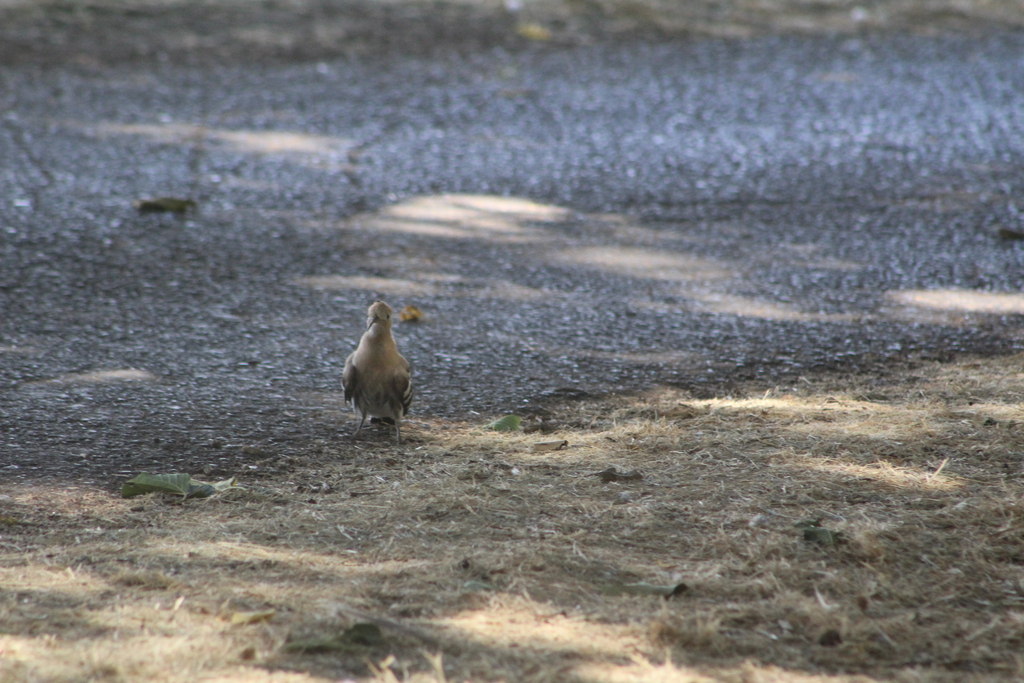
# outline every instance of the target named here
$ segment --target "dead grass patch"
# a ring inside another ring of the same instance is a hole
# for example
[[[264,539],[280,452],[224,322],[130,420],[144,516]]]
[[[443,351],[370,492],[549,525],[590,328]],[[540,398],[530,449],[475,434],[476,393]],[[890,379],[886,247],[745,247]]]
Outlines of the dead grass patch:
[[[1020,679],[1024,669],[1024,356],[922,366],[886,381],[827,377],[789,387],[756,387],[735,396],[700,401],[670,390],[554,406],[534,433],[495,433],[470,424],[430,421],[410,424],[409,445],[396,450],[385,433],[361,441],[319,445],[304,460],[278,464],[278,472],[207,500],[121,499],[107,492],[47,486],[6,489],[0,499],[0,681],[243,680],[439,680],[438,668],[422,653],[440,654],[447,681],[987,681]],[[637,582],[689,587],[672,600],[617,590]],[[348,642],[345,630],[362,622],[378,624],[383,642]],[[839,534],[836,544],[810,543],[799,526],[810,521]],[[567,439],[566,450],[531,453],[535,440]],[[598,477],[610,467],[643,477]]]

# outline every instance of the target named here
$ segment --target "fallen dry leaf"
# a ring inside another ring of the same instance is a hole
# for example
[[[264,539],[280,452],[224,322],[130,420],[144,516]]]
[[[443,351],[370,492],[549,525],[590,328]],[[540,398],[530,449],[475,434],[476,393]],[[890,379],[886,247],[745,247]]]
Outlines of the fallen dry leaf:
[[[242,625],[255,623],[263,621],[268,621],[275,616],[277,610],[262,610],[264,611],[241,612],[236,612],[232,613],[229,620],[232,625]]]
[[[535,442],[531,447],[531,452],[544,452],[561,450],[568,447],[568,440],[553,440],[551,441]]]
[[[633,470],[625,473],[619,472],[614,466],[595,474],[605,483],[620,481],[630,481],[643,480],[643,475],[637,470]]]

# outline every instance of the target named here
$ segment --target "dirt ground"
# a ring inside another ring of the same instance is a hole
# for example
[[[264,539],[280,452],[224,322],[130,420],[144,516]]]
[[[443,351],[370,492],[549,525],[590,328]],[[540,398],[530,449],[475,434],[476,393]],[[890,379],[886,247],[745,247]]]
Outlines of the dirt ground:
[[[96,453],[114,453],[106,438],[146,461],[118,453],[87,479],[84,450],[38,437],[51,477],[6,473],[0,489],[0,682],[173,681],[669,681],[738,683],[872,681],[1022,681],[1024,670],[1024,357],[955,354],[928,339],[930,353],[755,379],[737,363],[721,367],[727,379],[700,393],[684,386],[605,394],[565,391],[530,406],[520,430],[500,433],[484,427],[501,414],[429,410],[412,415],[399,448],[389,428],[371,429],[357,442],[341,438],[336,404],[296,417],[291,404],[243,411],[244,426],[197,437],[180,428],[201,420],[168,420],[157,433],[147,400],[110,399],[103,386],[92,390],[110,405],[126,405],[149,432],[137,440],[115,414],[79,418],[78,382],[133,381],[177,410],[190,385],[159,385],[141,370],[82,367],[55,352],[58,382],[28,355],[9,361],[18,386],[41,394],[65,392],[67,422],[100,432]],[[349,54],[542,44],[574,46],[624,36],[712,35],[738,38],[767,32],[840,33],[899,30],[926,34],[1020,28],[1024,11],[1021,2],[616,2],[392,3],[272,2],[0,2],[0,64],[71,65],[87,74],[108,64],[302,61]],[[201,500],[165,496],[119,497],[116,463],[170,461],[192,465],[197,479],[237,476],[237,486]],[[241,354],[218,362],[218,372],[280,374],[272,365]],[[50,437],[56,414],[47,403],[25,423],[2,427]],[[139,223],[137,239],[173,246],[192,237]],[[73,250],[84,262],[103,263],[109,244],[84,239]],[[135,257],[162,273],[167,250],[139,248]],[[309,275],[302,283],[316,295],[337,286],[338,277]],[[780,305],[759,329],[805,318]],[[216,309],[220,325],[236,325],[243,314]],[[240,397],[239,383],[218,386],[217,396]],[[285,433],[278,443],[256,439],[263,428]],[[327,360],[310,355],[309,365],[329,376]],[[301,420],[310,429],[297,436],[281,427]],[[198,240],[188,248],[205,259],[213,250]],[[226,423],[236,418],[212,403],[208,410]],[[1017,335],[1012,315],[990,315]],[[716,299],[726,313],[746,299]],[[224,271],[241,267],[224,251]],[[13,357],[26,349],[11,343],[3,351]]]
[[[482,421],[412,420],[401,448],[383,427],[360,441],[324,443],[304,457],[268,462],[239,475],[239,487],[199,501],[153,495],[125,500],[110,491],[53,485],[17,486],[0,497],[0,681],[324,681],[328,680],[499,681],[1006,681],[1024,678],[1024,455],[1021,438],[1024,355],[921,364],[893,377],[806,377],[792,386],[750,386],[730,397],[698,400],[674,390],[582,402],[529,418],[519,432],[489,432]],[[536,442],[563,442],[563,449],[537,452]]]

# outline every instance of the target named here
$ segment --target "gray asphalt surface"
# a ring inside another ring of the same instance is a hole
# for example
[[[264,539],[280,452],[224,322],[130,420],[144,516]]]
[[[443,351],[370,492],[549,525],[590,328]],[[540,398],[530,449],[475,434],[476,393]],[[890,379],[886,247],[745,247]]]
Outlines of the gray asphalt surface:
[[[275,461],[340,439],[355,426],[341,405],[340,372],[373,299],[420,306],[426,318],[396,328],[400,348],[415,365],[417,415],[479,419],[593,393],[677,385],[700,396],[726,392],[739,381],[782,386],[818,372],[863,372],[966,352],[1011,353],[1024,348],[1024,241],[999,238],[999,229],[1024,231],[1024,34],[1005,32],[977,36],[766,37],[743,40],[600,41],[590,45],[527,44],[411,54],[399,50],[297,63],[19,63],[0,67],[0,474],[6,481],[66,480],[111,487],[138,470],[257,475]],[[164,195],[192,198],[199,205],[183,217],[136,212],[133,200]]]

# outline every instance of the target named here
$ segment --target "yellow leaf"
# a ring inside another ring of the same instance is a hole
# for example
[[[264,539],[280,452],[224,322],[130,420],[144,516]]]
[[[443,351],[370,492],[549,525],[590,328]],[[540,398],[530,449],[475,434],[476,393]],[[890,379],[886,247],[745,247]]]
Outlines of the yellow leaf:
[[[522,23],[517,28],[518,35],[529,40],[540,41],[548,41],[552,39],[552,32],[542,25],[534,23]]]
[[[243,612],[234,612],[230,618],[231,625],[242,625],[256,623],[262,621],[268,621],[276,614],[276,610],[263,610],[265,611]]]
[[[424,314],[421,309],[413,305],[408,305],[400,310],[399,315],[400,320],[404,322],[415,322],[421,320]]]

